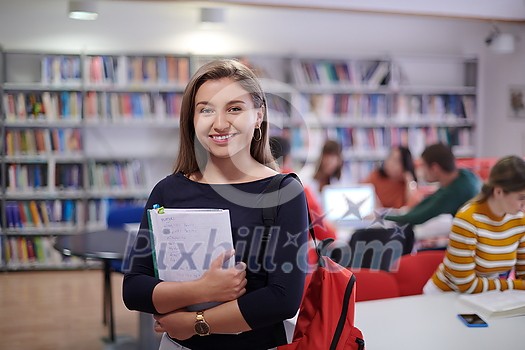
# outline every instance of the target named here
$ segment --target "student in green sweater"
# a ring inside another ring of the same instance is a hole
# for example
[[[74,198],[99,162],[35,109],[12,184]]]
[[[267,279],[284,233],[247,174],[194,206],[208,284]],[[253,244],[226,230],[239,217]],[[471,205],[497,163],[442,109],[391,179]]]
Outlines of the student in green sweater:
[[[479,193],[481,187],[481,183],[478,177],[467,169],[458,169],[456,166],[455,157],[450,148],[450,147],[441,143],[428,146],[421,155],[423,175],[426,182],[435,182],[439,183],[439,189],[434,193],[430,195],[409,211],[402,215],[386,215],[384,220],[390,220],[403,224],[418,225],[423,223],[442,214],[450,214],[452,218],[461,206],[474,197]]]

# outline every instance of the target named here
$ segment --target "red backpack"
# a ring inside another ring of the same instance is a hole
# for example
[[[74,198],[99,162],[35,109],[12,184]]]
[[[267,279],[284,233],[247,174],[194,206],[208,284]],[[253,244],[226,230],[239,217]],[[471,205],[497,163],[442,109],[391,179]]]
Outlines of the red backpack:
[[[333,242],[333,239],[327,239],[321,242],[316,241],[313,229],[310,224],[309,231],[314,243],[318,258],[318,263],[314,272],[308,277],[310,281],[307,286],[302,300],[294,332],[292,343],[278,347],[279,350],[365,350],[365,344],[362,333],[354,324],[355,296],[355,277],[352,272],[322,254],[326,247]],[[287,176],[294,176],[297,180],[297,175],[292,173],[285,175],[278,175],[268,187],[266,192],[277,193],[281,183]],[[265,226],[270,227],[274,221],[275,213],[272,209],[264,209],[263,212]]]
[[[292,343],[278,347],[279,350],[316,350],[320,349],[341,350],[365,350],[365,345],[362,333],[354,324],[355,294],[355,277],[352,272],[325,256],[320,256],[318,266],[312,274],[301,304]]]

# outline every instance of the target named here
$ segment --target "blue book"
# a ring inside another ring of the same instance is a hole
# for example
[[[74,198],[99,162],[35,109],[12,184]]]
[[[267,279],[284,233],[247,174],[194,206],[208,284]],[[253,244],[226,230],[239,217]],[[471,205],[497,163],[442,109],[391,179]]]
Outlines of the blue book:
[[[60,96],[62,108],[62,117],[65,118],[69,118],[70,116],[70,104],[69,93],[64,91],[62,92],[61,92]]]

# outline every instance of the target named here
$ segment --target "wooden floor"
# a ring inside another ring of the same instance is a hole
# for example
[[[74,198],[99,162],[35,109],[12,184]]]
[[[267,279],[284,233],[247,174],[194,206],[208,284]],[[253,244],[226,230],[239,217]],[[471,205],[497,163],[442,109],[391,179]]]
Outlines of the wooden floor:
[[[12,272],[0,273],[0,350],[60,350],[64,349],[87,350],[108,349],[102,339],[108,335],[108,331],[102,322],[102,270],[82,270],[78,271],[64,271]],[[138,313],[127,310],[122,301],[121,294],[122,274],[112,273],[116,333],[124,338],[129,337],[138,338]]]

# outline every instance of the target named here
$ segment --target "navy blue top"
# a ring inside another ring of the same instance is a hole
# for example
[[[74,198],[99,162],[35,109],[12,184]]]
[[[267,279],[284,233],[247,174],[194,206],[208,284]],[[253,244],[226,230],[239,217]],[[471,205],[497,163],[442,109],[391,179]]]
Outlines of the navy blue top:
[[[230,213],[233,241],[236,253],[236,261],[244,261],[247,265],[247,292],[237,300],[240,311],[252,330],[238,335],[222,335],[214,334],[203,337],[196,335],[186,340],[175,340],[180,344],[194,350],[209,349],[267,349],[283,344],[286,340],[282,321],[295,315],[299,307],[303,292],[306,267],[307,235],[308,220],[305,196],[300,183],[292,178],[287,178],[283,181],[280,192],[275,225],[268,246],[271,255],[266,257],[264,269],[260,269],[259,260],[254,257],[258,252],[264,227],[261,205],[262,193],[273,177],[246,183],[213,185],[194,182],[180,173],[168,176],[159,182],[152,191],[146,205],[146,209],[151,209],[155,203],[168,208],[205,208],[228,209]],[[158,313],[152,302],[152,293],[156,285],[161,282],[155,275],[148,225],[147,210],[143,215],[139,233],[132,252],[129,257],[130,269],[124,276],[123,289],[123,301],[129,309],[155,314]]]

